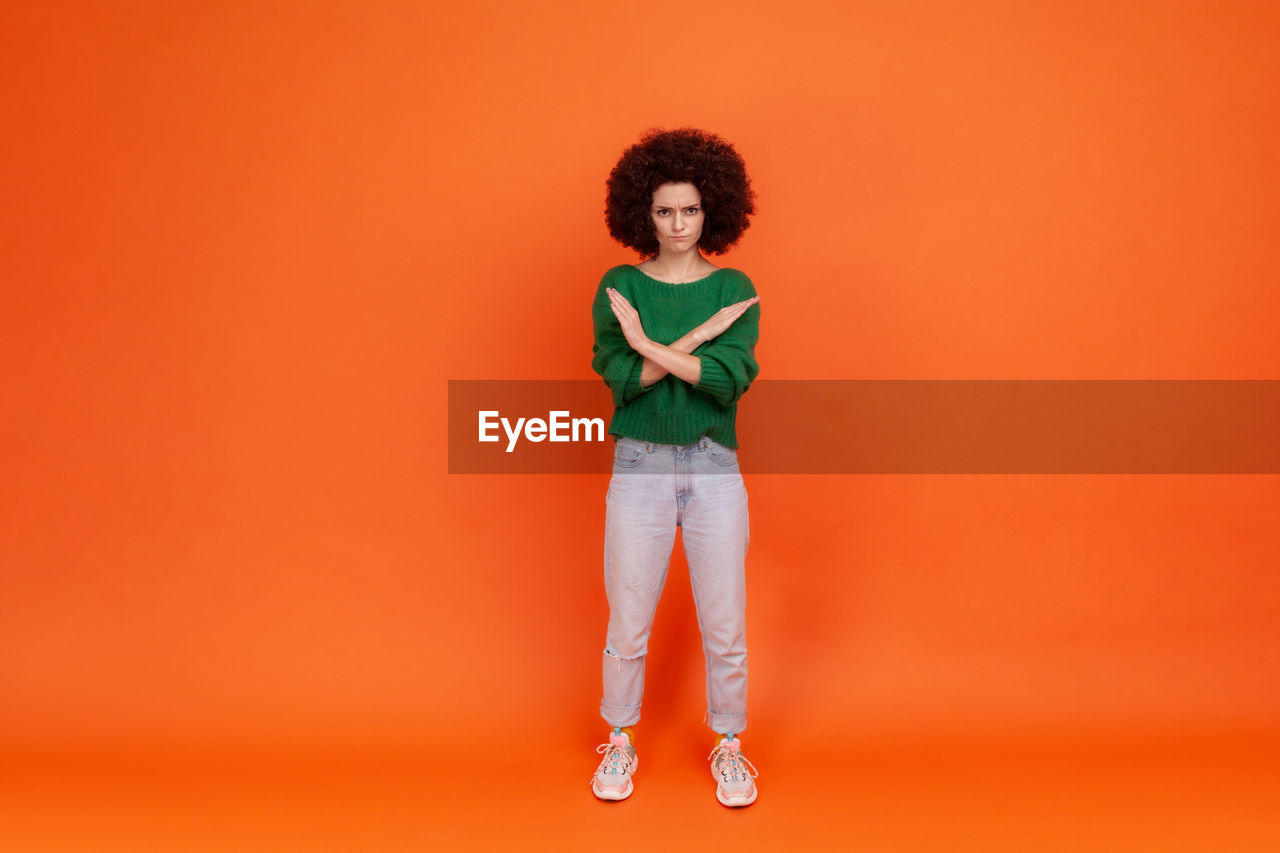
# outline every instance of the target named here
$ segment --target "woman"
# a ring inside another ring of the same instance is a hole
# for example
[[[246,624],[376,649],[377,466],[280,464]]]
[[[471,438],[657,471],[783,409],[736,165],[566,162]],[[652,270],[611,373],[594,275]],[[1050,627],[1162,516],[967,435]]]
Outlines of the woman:
[[[706,662],[708,724],[716,734],[710,761],[720,803],[745,807],[756,800],[755,770],[742,753],[739,735],[746,726],[745,557],[749,537],[747,496],[737,464],[736,403],[759,372],[754,357],[760,311],[752,282],[740,271],[713,265],[704,255],[725,253],[740,238],[754,212],[754,195],[742,159],[727,141],[699,129],[651,131],[623,154],[607,181],[606,220],[612,237],[641,254],[642,263],[614,266],[603,275],[592,308],[595,337],[592,366],[611,389],[615,409],[608,432],[616,438],[613,471],[607,497],[604,570],[610,612],[604,653],[602,715],[613,731],[597,751],[604,754],[591,785],[600,799],[620,800],[630,796],[638,763],[632,726],[639,720],[648,636],[666,575],[677,526],[681,527]]]

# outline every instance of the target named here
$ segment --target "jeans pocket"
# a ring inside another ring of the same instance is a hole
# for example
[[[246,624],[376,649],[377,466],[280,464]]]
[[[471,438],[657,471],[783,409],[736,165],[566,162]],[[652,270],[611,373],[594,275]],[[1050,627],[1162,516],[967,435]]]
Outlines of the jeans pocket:
[[[738,465],[737,451],[714,442],[711,442],[707,448],[708,457],[716,464],[725,467],[734,467]]]
[[[615,467],[625,469],[637,467],[643,461],[646,451],[643,446],[628,442],[618,441],[615,446],[613,460]]]

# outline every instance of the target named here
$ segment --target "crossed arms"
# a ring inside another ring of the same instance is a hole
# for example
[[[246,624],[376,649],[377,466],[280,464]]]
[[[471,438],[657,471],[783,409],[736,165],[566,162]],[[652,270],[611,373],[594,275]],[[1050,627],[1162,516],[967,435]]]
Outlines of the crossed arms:
[[[701,324],[668,346],[657,343],[645,335],[638,312],[615,288],[606,288],[612,310],[628,343],[644,359],[639,381],[642,388],[650,386],[669,373],[695,386],[701,381],[701,360],[690,353],[700,345],[717,337],[731,326],[746,310],[759,301],[758,295],[722,308]]]

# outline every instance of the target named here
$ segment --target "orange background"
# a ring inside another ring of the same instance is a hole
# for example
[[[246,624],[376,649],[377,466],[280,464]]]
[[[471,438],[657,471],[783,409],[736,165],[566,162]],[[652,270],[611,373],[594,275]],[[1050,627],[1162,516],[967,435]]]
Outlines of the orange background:
[[[605,831],[676,848],[722,841],[891,849],[1258,849],[1275,831],[1280,680],[1277,645],[1280,480],[1273,476],[751,476],[750,604],[752,689],[748,752],[761,770],[761,802],[741,814],[719,809],[705,775],[701,656],[679,550],[655,631],[634,801],[606,806],[590,798],[605,606],[599,575],[607,476],[447,476],[445,436],[447,379],[590,379],[590,300],[603,269],[636,258],[610,241],[602,223],[603,181],[620,152],[649,126],[703,125],[733,140],[752,170],[760,212],[739,248],[718,261],[748,271],[762,297],[761,378],[936,379],[1277,379],[1280,15],[1268,2],[583,3],[9,3],[0,15],[4,79],[3,235],[4,483],[0,539],[0,742],[7,756],[0,844],[10,849],[414,849],[433,846],[586,848]]]

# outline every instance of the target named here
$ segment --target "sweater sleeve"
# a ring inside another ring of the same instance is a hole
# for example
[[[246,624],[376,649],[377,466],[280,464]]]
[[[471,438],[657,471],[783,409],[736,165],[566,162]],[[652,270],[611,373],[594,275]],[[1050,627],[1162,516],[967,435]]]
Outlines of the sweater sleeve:
[[[694,388],[709,395],[722,405],[732,405],[746,392],[759,373],[759,368],[754,355],[754,348],[758,339],[758,325],[761,305],[757,303],[751,307],[724,332],[695,351],[701,362],[700,380]],[[743,274],[735,277],[735,284],[726,289],[723,301],[725,306],[756,296],[755,289],[749,278]]]
[[[592,306],[594,337],[592,367],[602,378],[611,391],[614,405],[620,407],[653,388],[658,383],[645,387],[640,386],[640,375],[643,368],[643,358],[628,343],[612,310],[606,287],[616,285],[607,271],[599,284]],[[623,296],[629,296],[622,286]]]

